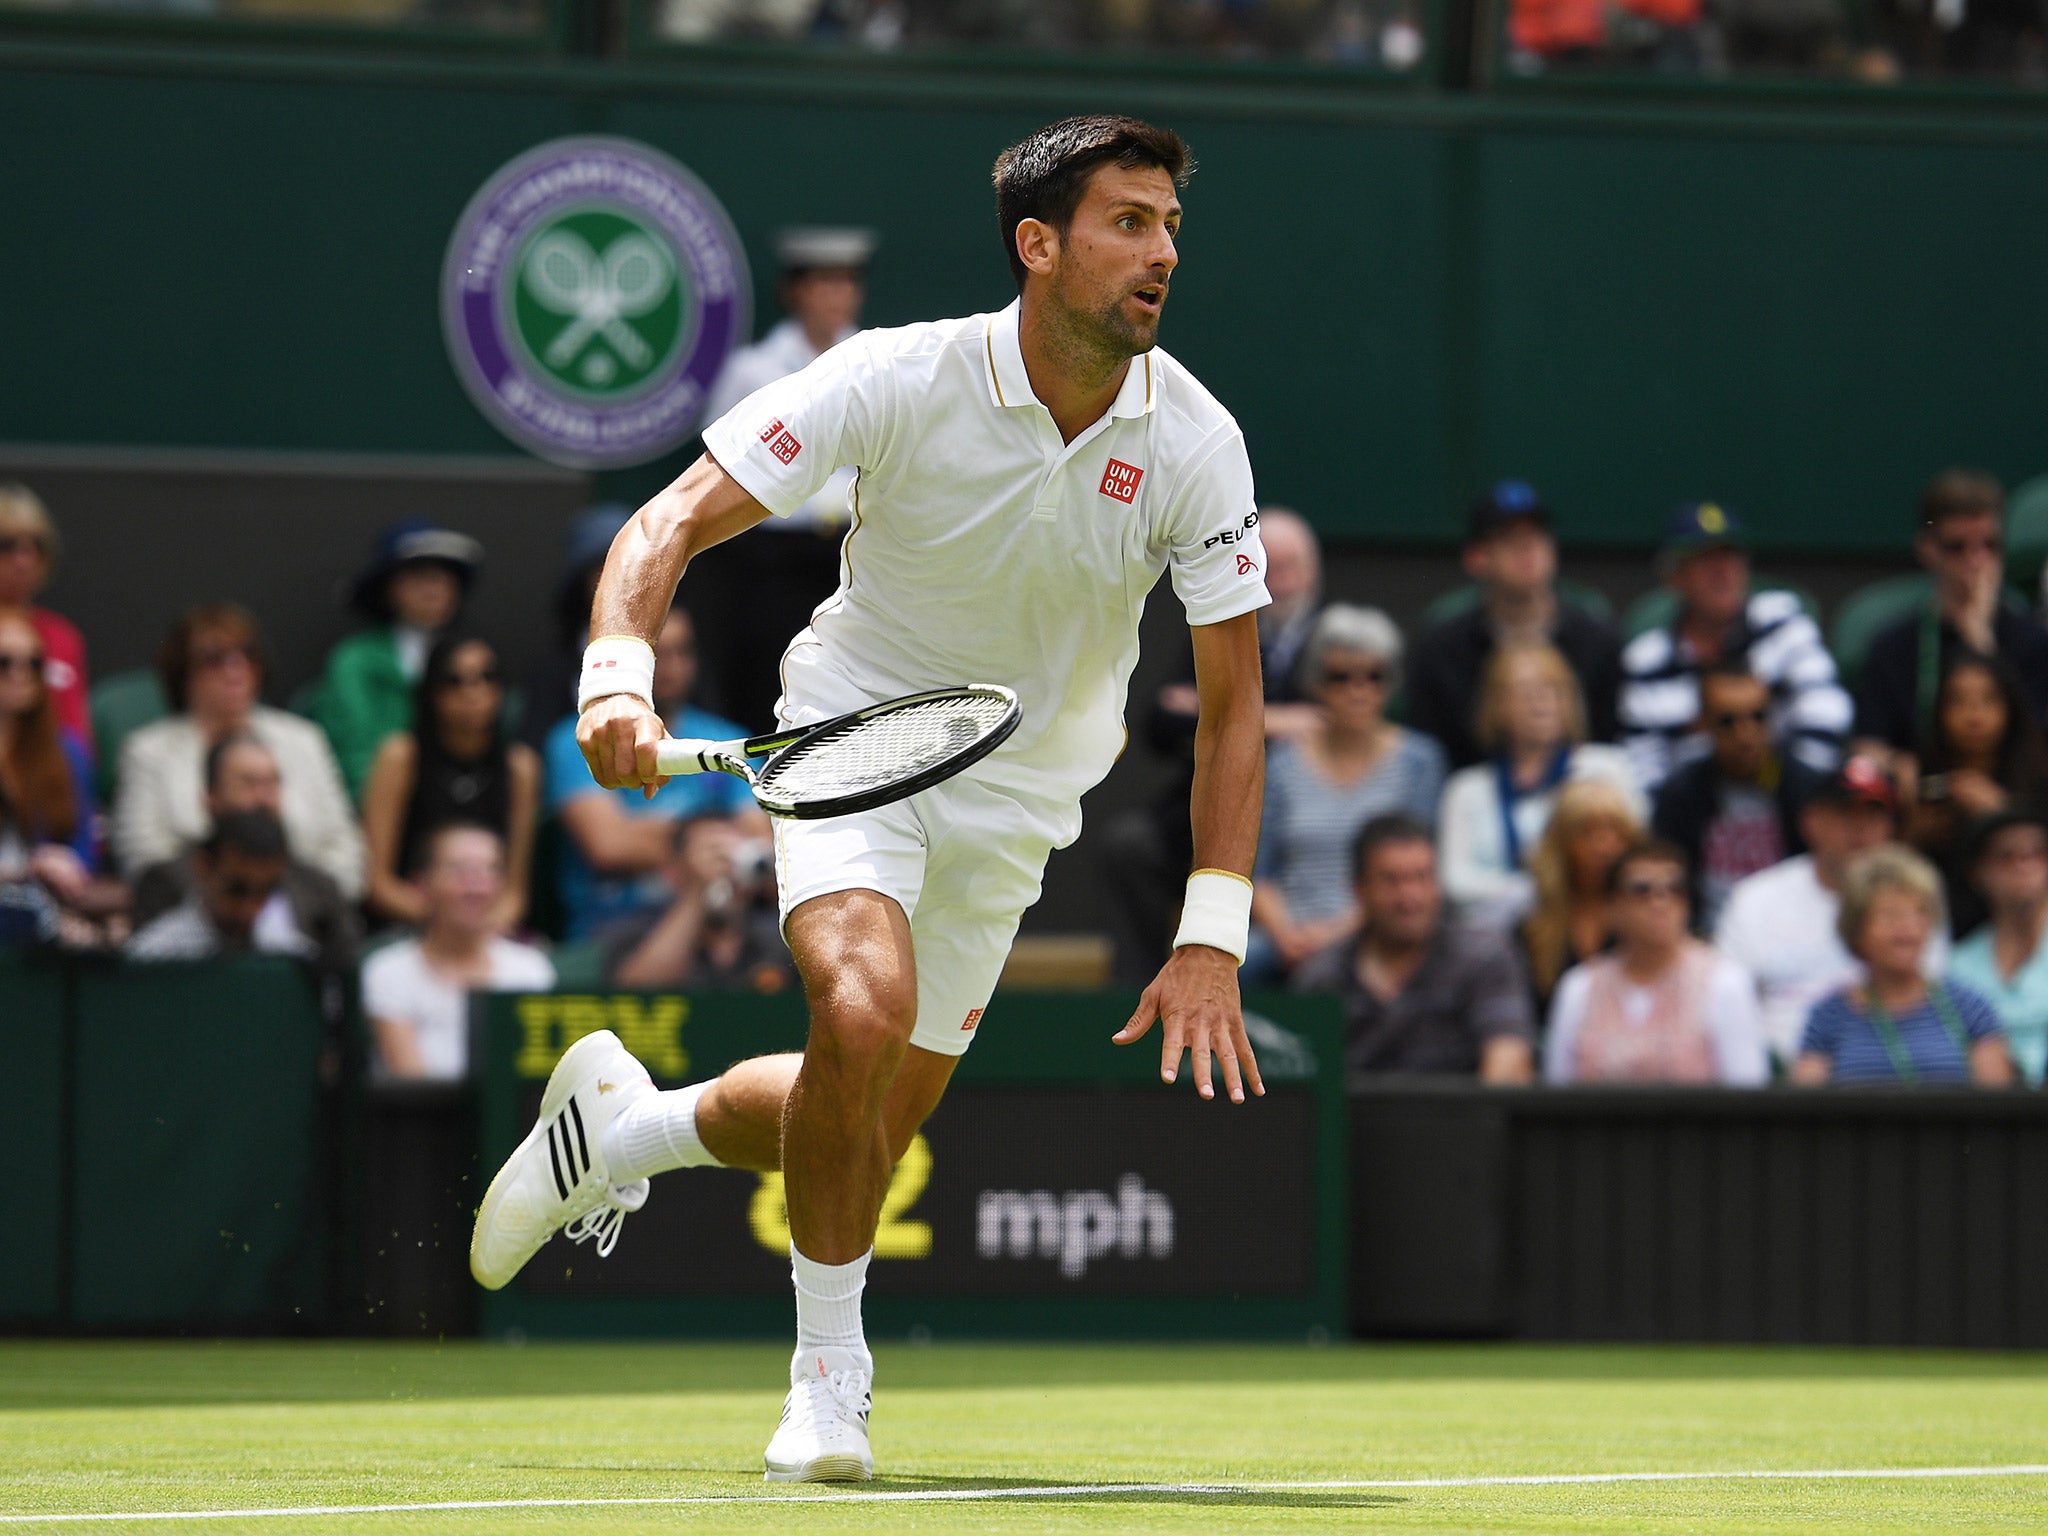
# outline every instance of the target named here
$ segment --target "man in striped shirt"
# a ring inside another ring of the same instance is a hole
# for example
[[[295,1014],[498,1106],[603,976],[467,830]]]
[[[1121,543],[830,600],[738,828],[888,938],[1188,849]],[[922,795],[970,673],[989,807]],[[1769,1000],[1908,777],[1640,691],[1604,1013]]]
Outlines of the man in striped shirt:
[[[1696,731],[1700,715],[1698,678],[1705,668],[1742,661],[1770,692],[1773,736],[1780,751],[1825,773],[1835,766],[1852,723],[1853,708],[1818,628],[1795,593],[1779,590],[1752,591],[1745,539],[1738,521],[1717,503],[1688,503],[1672,517],[1658,560],[1681,606],[1673,623],[1638,634],[1622,651],[1623,681],[1617,709],[1623,744],[1646,790],[1654,790],[1674,769],[1707,753],[1708,741]]]

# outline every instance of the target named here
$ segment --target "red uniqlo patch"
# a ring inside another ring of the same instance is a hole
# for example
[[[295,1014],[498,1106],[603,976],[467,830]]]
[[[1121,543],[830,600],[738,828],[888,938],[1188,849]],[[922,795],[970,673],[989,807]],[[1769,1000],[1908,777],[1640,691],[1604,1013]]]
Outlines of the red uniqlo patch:
[[[801,451],[801,443],[785,429],[769,444],[770,452],[786,465],[792,462]]]
[[[962,1032],[972,1032],[976,1027],[985,1010],[981,1008],[975,1008],[968,1012],[961,1027]]]
[[[759,439],[765,443],[770,442],[776,434],[784,430],[784,422],[779,418],[774,418],[760,430]]]
[[[1103,494],[1126,504],[1133,502],[1144,473],[1142,469],[1112,458],[1108,463],[1099,491]]]

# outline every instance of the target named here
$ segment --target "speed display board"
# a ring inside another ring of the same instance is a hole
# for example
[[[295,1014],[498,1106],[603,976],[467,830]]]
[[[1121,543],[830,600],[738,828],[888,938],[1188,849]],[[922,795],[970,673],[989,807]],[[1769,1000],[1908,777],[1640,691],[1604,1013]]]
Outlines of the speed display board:
[[[960,1334],[1221,1332],[1265,1336],[1342,1330],[1344,1315],[1344,1114],[1337,1013],[1327,1000],[1283,996],[1246,1000],[1268,1094],[1243,1106],[1198,1100],[1185,1071],[1172,1089],[1157,1082],[1155,1043],[1118,1050],[1107,1039],[1135,1005],[1127,994],[1000,994],[945,1098],[897,1168],[884,1208],[866,1300],[873,1329]],[[780,1175],[705,1168],[659,1176],[610,1257],[553,1240],[507,1290],[484,1297],[486,1333],[782,1334],[790,1324],[787,1215]],[[532,1123],[547,1074],[569,1043],[596,1028],[614,1028],[664,1087],[704,1079],[743,1057],[802,1045],[802,999],[709,994],[479,995],[474,1006],[484,1072],[479,1167],[493,1170]]]

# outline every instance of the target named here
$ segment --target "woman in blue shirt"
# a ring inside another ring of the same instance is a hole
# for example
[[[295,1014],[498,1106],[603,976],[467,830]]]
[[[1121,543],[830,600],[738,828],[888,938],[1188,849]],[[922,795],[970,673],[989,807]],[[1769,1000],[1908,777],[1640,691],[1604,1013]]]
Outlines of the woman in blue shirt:
[[[2040,1086],[2048,1067],[2048,817],[2036,809],[2014,808],[1988,819],[1976,832],[1970,863],[1974,882],[1987,903],[1990,919],[1956,947],[1951,964],[1953,976],[1982,993],[1995,1006],[2022,1078],[2031,1086]]]
[[[1846,871],[1837,927],[1845,945],[1866,966],[1866,980],[1822,999],[1811,1011],[1793,1073],[1794,1083],[1863,1082],[1972,1082],[1985,1087],[2009,1087],[2015,1071],[1996,1012],[1981,994],[1955,981],[1924,981],[1919,964],[1926,944],[1944,916],[1940,877],[1930,862],[1902,846],[1885,845],[1860,858]]]

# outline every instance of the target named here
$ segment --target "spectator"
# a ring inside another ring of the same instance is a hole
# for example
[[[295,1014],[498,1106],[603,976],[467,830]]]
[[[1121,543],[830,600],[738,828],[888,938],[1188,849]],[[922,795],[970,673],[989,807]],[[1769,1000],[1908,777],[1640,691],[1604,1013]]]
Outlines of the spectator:
[[[1972,877],[1989,909],[1989,920],[1956,947],[1950,974],[1988,999],[1996,1010],[2019,1070],[2029,1085],[2039,1087],[2048,1068],[2048,816],[2039,810],[2012,808],[1982,822],[1973,841]]]
[[[361,942],[360,924],[354,908],[329,875],[300,859],[288,856],[280,885],[255,920],[256,948],[291,953],[309,953],[324,970],[338,975],[355,969]],[[277,819],[282,813],[282,782],[275,755],[255,734],[245,730],[221,738],[208,749],[205,761],[205,811],[210,824],[230,815],[255,813]],[[188,850],[175,859],[147,867],[136,877],[131,918],[138,929],[191,899],[200,886],[197,850]],[[305,940],[303,946],[289,942],[292,933]]]
[[[1541,1018],[1546,1015],[1559,980],[1568,969],[1606,948],[1612,939],[1611,871],[1616,860],[1644,834],[1634,800],[1606,780],[1586,779],[1566,784],[1558,791],[1548,823],[1529,861],[1536,900],[1516,930]]]
[[[171,860],[207,835],[203,764],[211,743],[247,730],[269,747],[282,775],[281,819],[294,855],[327,873],[348,899],[359,899],[364,887],[363,849],[348,797],[324,734],[310,722],[258,702],[264,669],[258,629],[252,616],[236,605],[207,603],[188,610],[172,629],[159,651],[158,671],[175,714],[138,729],[124,742],[112,837],[121,870],[132,878],[150,865]]]
[[[1245,963],[1252,979],[1287,973],[1311,955],[1355,933],[1359,921],[1354,879],[1345,854],[1362,826],[1376,815],[1400,810],[1433,825],[1444,778],[1443,751],[1432,739],[1389,722],[1385,708],[1400,686],[1401,636],[1391,620],[1377,610],[1332,604],[1315,622],[1301,660],[1305,690],[1323,704],[1323,718],[1309,735],[1273,747],[1268,756],[1261,843],[1254,874],[1253,948]]]
[[[326,731],[350,794],[360,800],[377,753],[389,736],[412,728],[416,686],[433,643],[455,620],[483,558],[480,544],[469,536],[413,520],[387,529],[380,538],[370,565],[356,578],[351,603],[372,622],[334,648],[328,658],[315,715]]]
[[[1695,916],[1701,932],[1712,932],[1734,884],[1805,850],[1800,811],[1826,777],[1797,758],[1780,754],[1771,734],[1769,689],[1739,659],[1704,670],[1699,681],[1702,732],[1711,745],[1710,754],[1671,773],[1657,794],[1653,822],[1655,833],[1679,846],[1692,869]]]
[[[1901,754],[1919,751],[1935,734],[1936,680],[1947,675],[1961,651],[2003,658],[2025,686],[2034,719],[2048,721],[2048,633],[2035,618],[2002,600],[2004,493],[1997,479],[1969,470],[1949,470],[1935,477],[1923,491],[1916,554],[1932,580],[1931,601],[1918,613],[1898,621],[1873,637],[1859,671],[1856,726],[1858,738]],[[1923,676],[1923,658],[1936,657],[1936,665]]]
[[[521,739],[545,758],[547,743],[563,713],[576,711],[581,670],[596,586],[611,544],[633,513],[623,504],[608,503],[590,507],[573,518],[566,538],[563,565],[554,595],[552,643],[529,672]]]
[[[1689,873],[1684,853],[1675,844],[1653,838],[1636,842],[1609,871],[1616,946],[1567,971],[1557,987],[1545,1042],[1545,1075],[1549,1082],[1658,1082],[1757,1086],[1769,1082],[1770,1068],[1752,980],[1742,967],[1689,934]]]
[[[1120,977],[1142,987],[1168,955],[1194,848],[1189,814],[1198,703],[1190,665],[1177,680],[1161,688],[1147,716],[1147,743],[1172,769],[1149,804],[1112,817],[1100,842],[1105,876],[1117,892],[1116,963]],[[1260,529],[1267,561],[1266,582],[1273,602],[1258,612],[1267,741],[1293,740],[1315,731],[1322,719],[1321,706],[1303,701],[1295,683],[1301,653],[1320,609],[1321,561],[1319,544],[1308,522],[1289,509],[1271,505],[1260,510]]]
[[[93,744],[89,700],[89,682],[84,639],[69,621],[47,609],[33,606],[33,598],[51,581],[61,550],[59,535],[43,503],[30,489],[17,483],[0,483],[0,609],[26,609],[37,633],[44,661],[46,684],[57,725],[90,752]]]
[[[1493,1084],[1526,1084],[1533,1074],[1534,1021],[1524,977],[1513,950],[1498,932],[1447,922],[1429,824],[1398,811],[1368,820],[1354,844],[1355,892],[1362,919],[1357,938],[1340,940],[1301,966],[1293,983],[1298,990],[1335,991],[1345,1000],[1347,1072],[1352,1078],[1379,1073],[1459,1073]]]
[[[767,836],[767,822],[744,784],[734,777],[716,773],[673,778],[650,799],[637,790],[604,791],[593,781],[576,742],[574,714],[560,720],[549,737],[546,761],[549,804],[566,832],[562,853],[561,890],[570,938],[585,938],[618,919],[668,908],[674,893],[664,875],[674,857],[677,829],[685,822],[707,814],[734,820],[748,835]],[[654,700],[672,736],[725,739],[747,735],[742,728],[690,704],[697,673],[694,628],[686,609],[672,607],[655,643]]]
[[[2003,811],[2013,800],[2048,804],[2048,750],[2020,683],[2003,657],[1958,652],[1940,684],[1931,739],[1916,759],[1902,756],[1907,786],[1906,840],[1940,867],[1952,893],[1953,919],[1957,933],[1976,927],[1986,915],[1964,869],[1962,855],[1976,821]]]
[[[1568,781],[1596,779],[1610,783],[1629,799],[1639,822],[1648,811],[1625,754],[1617,747],[1585,744],[1584,709],[1576,680],[1563,654],[1545,642],[1514,642],[1499,647],[1487,663],[1477,724],[1479,739],[1491,759],[1452,774],[1442,801],[1440,827],[1445,893],[1474,917],[1484,912],[1500,927],[1523,917],[1535,894],[1526,859],[1542,836],[1559,788]]]
[[[461,1080],[469,1072],[466,994],[473,990],[546,991],[555,985],[555,969],[541,950],[503,937],[496,926],[504,904],[506,870],[502,840],[494,828],[454,821],[426,834],[418,873],[423,917],[418,934],[381,947],[362,964],[362,1000],[374,1041],[373,1076],[385,1079]]]
[[[117,882],[97,878],[96,818],[90,766],[83,744],[57,720],[41,633],[26,609],[0,609],[0,944],[39,940],[90,948],[105,939],[105,926],[126,906],[126,893]]]
[[[258,952],[313,958],[313,944],[292,925],[261,922],[282,885],[288,864],[286,836],[281,821],[266,811],[229,812],[218,818],[194,854],[194,885],[186,900],[137,929],[126,947],[130,958],[148,961],[194,960]]]
[[[1715,930],[1715,946],[1745,967],[1755,978],[1767,1040],[1780,1063],[1793,1063],[1811,1008],[1821,997],[1861,978],[1862,966],[1838,935],[1840,894],[1849,864],[1896,837],[1898,801],[1895,785],[1879,760],[1854,756],[1819,785],[1800,815],[1800,831],[1809,851],[1742,880],[1732,888]],[[1924,959],[1929,976],[1942,974],[1949,954],[1945,935],[1935,935]]]
[[[1808,1015],[1793,1073],[1795,1083],[1950,1081],[2005,1088],[2013,1081],[2013,1064],[1995,1009],[1968,986],[1924,974],[1924,954],[1943,922],[1941,877],[1929,862],[1907,848],[1879,847],[1855,861],[1844,874],[1837,924],[1838,939],[1866,967],[1863,977],[1820,999]]]
[[[675,855],[664,872],[674,894],[666,909],[650,909],[619,920],[598,935],[607,957],[606,975],[613,986],[635,988],[747,989],[767,993],[782,991],[797,979],[792,958],[781,937],[775,897],[774,850],[772,840],[746,837],[728,819],[705,816],[678,828]]]
[[[716,636],[720,699],[726,708],[765,729],[781,693],[780,662],[791,639],[809,624],[813,610],[833,593],[840,580],[839,548],[851,516],[851,495],[856,472],[850,465],[834,472],[821,489],[788,518],[770,518],[749,538],[728,543],[714,557],[724,576],[715,589],[706,589],[699,601],[719,604],[706,617]],[[797,228],[779,230],[775,247],[781,272],[778,294],[785,318],[757,343],[734,352],[711,387],[704,420],[716,420],[758,390],[805,367],[858,329],[875,238],[866,228]]]
[[[1556,589],[1557,550],[1549,513],[1530,486],[1513,480],[1501,482],[1472,509],[1463,559],[1466,571],[1481,586],[1482,598],[1472,609],[1430,627],[1416,646],[1409,697],[1412,724],[1441,742],[1454,769],[1472,766],[1490,754],[1475,731],[1477,693],[1490,655],[1503,644],[1549,644],[1564,656],[1576,678],[1585,707],[1585,738],[1605,742],[1615,740],[1620,643],[1611,625],[1560,597]]]
[[[1618,713],[1624,741],[1643,785],[1654,793],[1672,770],[1707,754],[1708,744],[1692,732],[1701,715],[1697,676],[1717,663],[1742,661],[1769,689],[1777,750],[1825,773],[1835,766],[1853,712],[1817,626],[1794,593],[1778,590],[1752,591],[1745,539],[1738,520],[1714,503],[1698,503],[1681,508],[1674,516],[1659,555],[1666,581],[1678,598],[1679,612],[1670,627],[1647,630],[1629,642],[1622,656],[1623,682]]]
[[[410,714],[416,726],[390,735],[379,749],[363,795],[363,830],[368,859],[368,906],[377,917],[417,926],[427,920],[425,888],[409,878],[419,869],[430,830],[460,819],[492,828],[504,842],[506,870],[495,931],[511,933],[524,917],[540,789],[540,759],[529,746],[506,740],[502,728],[504,689],[497,655],[490,643],[471,634],[444,634],[425,659]]]

